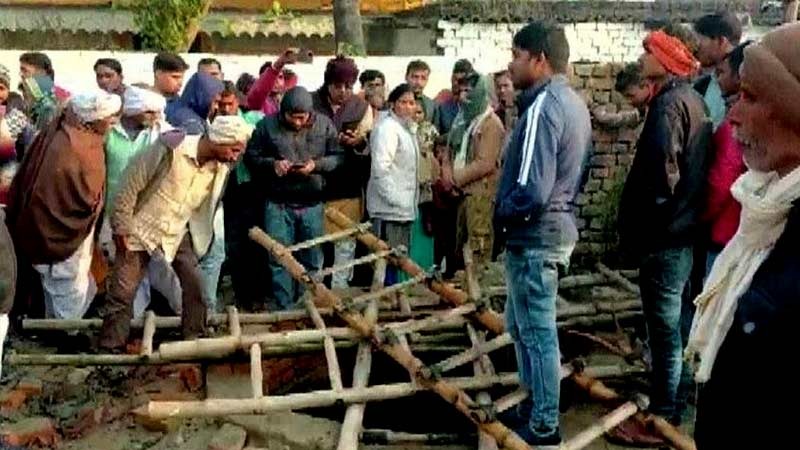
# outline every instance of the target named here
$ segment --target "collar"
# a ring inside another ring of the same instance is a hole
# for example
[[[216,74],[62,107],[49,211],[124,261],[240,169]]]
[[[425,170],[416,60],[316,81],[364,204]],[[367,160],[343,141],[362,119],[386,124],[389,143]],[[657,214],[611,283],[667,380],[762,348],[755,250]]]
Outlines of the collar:
[[[539,94],[551,83],[562,83],[566,82],[566,76],[561,74],[557,74],[538,81],[523,91],[521,95],[518,97],[517,102],[518,109],[521,111],[527,110],[527,108],[531,106]]]

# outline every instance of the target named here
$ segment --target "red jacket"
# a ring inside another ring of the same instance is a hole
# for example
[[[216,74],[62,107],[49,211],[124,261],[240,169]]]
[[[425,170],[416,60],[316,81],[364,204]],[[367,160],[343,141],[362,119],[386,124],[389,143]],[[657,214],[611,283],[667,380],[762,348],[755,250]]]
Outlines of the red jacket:
[[[715,153],[713,157],[708,176],[708,189],[706,209],[704,218],[710,226],[711,232],[711,241],[715,244],[722,246],[726,245],[738,229],[741,211],[741,206],[733,197],[730,190],[733,184],[746,170],[740,145],[733,135],[733,128],[727,117],[718,128],[713,137]]]
[[[259,110],[267,116],[277,115],[281,107],[272,99],[271,94],[278,77],[281,72],[270,66],[259,78],[253,85],[247,95],[247,107],[251,110]],[[284,79],[284,91],[288,91],[297,85],[298,80],[296,74]]]

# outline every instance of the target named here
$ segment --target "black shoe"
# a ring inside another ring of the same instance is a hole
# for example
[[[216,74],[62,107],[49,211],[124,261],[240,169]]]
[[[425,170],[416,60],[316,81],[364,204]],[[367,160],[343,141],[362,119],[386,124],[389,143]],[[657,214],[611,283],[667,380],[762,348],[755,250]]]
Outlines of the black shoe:
[[[529,426],[525,425],[514,429],[515,433],[528,444],[540,450],[544,450],[557,449],[560,445],[562,441],[560,433],[558,430],[545,435],[535,435]]]

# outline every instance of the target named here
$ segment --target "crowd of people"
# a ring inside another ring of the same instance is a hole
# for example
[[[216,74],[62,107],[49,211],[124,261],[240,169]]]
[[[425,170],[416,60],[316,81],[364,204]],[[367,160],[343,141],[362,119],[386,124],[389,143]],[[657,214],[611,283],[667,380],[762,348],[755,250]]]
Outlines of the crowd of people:
[[[578,237],[574,201],[581,189],[592,144],[592,115],[568,79],[569,46],[563,27],[534,21],[515,34],[509,67],[492,74],[479,73],[466,59],[454,63],[450,88],[431,98],[424,94],[431,69],[423,60],[407,64],[406,82],[389,90],[381,71],[359,69],[353,59],[338,55],[327,62],[322,86],[310,92],[290,67],[304,57],[292,49],[262,67],[258,76],[242,74],[236,82],[224,80],[220,61],[203,58],[184,87],[185,62],[178,54],[160,53],[153,60],[153,85],[125,85],[121,62],[103,57],[94,65],[98,92],[71,94],[55,84],[53,66],[43,52],[20,56],[20,94],[11,90],[8,68],[0,66],[0,196],[17,260],[16,295],[0,296],[0,312],[65,319],[97,314],[104,320],[97,346],[105,352],[124,352],[132,319],[158,306],[181,315],[185,339],[204,335],[207,314],[218,310],[219,281],[224,268],[230,273],[236,305],[247,311],[294,309],[303,291],[279,261],[248,240],[248,229],[257,225],[286,247],[339,230],[323,213],[329,207],[356,222],[370,220],[373,231],[393,247],[402,247],[424,268],[441,266],[446,279],[462,268],[465,245],[481,265],[503,254],[508,284],[505,325],[514,340],[521,383],[532,395],[504,418],[526,442],[541,449],[559,445],[560,356],[556,319],[558,278],[567,268]],[[679,426],[695,381],[700,382],[696,435],[698,448],[767,448],[789,434],[788,418],[769,410],[789,381],[774,383],[765,367],[776,361],[798,315],[800,259],[795,251],[800,183],[800,67],[800,25],[778,27],[759,42],[741,42],[742,25],[734,14],[719,13],[701,17],[691,30],[676,25],[648,33],[641,58],[618,73],[615,87],[644,118],[635,155],[619,204],[620,246],[637,267],[648,336],[651,412]],[[353,238],[296,252],[298,260],[312,273],[328,266],[345,266],[362,251]],[[659,445],[661,439],[632,421],[612,433],[626,443]],[[359,283],[353,269],[337,271],[326,283],[339,290]],[[404,275],[389,268],[384,283],[398,283]],[[785,431],[763,433],[783,424]]]

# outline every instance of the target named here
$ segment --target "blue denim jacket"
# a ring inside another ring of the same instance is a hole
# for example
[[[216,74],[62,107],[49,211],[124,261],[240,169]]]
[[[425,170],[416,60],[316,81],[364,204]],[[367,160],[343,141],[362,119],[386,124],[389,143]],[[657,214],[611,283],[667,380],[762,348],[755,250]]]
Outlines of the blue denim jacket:
[[[518,101],[522,114],[513,131],[505,153],[502,174],[496,197],[494,229],[498,238],[505,241],[507,246],[522,247],[549,247],[577,242],[578,234],[574,213],[574,199],[580,189],[585,162],[591,145],[591,118],[586,104],[570,86],[565,76],[558,75],[523,92]]]

